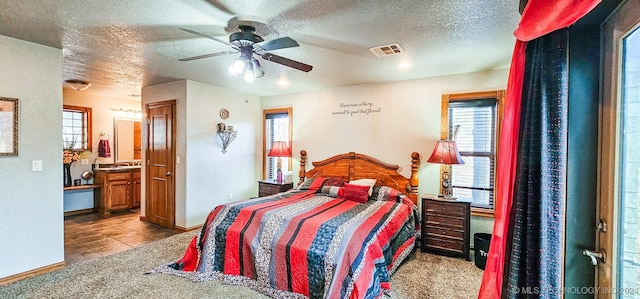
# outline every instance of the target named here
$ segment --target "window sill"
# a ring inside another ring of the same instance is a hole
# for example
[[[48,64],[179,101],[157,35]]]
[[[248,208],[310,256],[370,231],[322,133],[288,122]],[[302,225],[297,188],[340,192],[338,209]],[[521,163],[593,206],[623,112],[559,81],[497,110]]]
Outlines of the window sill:
[[[472,207],[471,210],[471,215],[474,216],[483,217],[492,218],[496,217],[493,215],[495,214],[494,210],[491,209],[479,208]]]

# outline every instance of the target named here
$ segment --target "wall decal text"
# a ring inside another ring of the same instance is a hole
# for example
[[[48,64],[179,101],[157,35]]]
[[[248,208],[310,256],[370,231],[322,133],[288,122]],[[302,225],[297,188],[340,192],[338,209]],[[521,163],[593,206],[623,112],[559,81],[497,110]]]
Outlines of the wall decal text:
[[[344,115],[348,116],[361,115],[368,115],[372,113],[376,113],[381,112],[382,108],[380,107],[376,107],[373,102],[367,102],[367,100],[356,103],[347,103],[341,102],[338,106],[339,110],[332,112],[333,115]]]

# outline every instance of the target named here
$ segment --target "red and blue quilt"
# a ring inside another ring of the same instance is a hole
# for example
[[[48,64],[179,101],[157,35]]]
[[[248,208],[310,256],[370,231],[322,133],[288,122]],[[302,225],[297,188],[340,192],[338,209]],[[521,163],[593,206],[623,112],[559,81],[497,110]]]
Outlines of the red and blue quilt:
[[[152,272],[171,273],[191,278],[196,281],[215,280],[230,284],[247,286],[272,297],[301,298],[380,298],[390,293],[390,276],[414,247],[416,230],[418,226],[416,206],[409,198],[392,188],[376,186],[373,193],[365,204],[321,193],[316,189],[306,190],[296,189],[280,194],[221,205],[211,211],[199,233],[194,237],[182,258],[166,266],[156,268]]]

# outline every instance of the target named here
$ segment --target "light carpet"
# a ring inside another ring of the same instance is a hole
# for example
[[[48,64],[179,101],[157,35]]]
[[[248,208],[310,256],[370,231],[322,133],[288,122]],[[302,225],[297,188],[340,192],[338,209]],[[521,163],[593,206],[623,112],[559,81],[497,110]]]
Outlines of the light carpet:
[[[0,298],[269,298],[246,287],[225,285],[216,281],[196,282],[172,275],[160,274],[143,274],[147,271],[157,266],[171,262],[182,256],[195,232],[186,232],[127,251],[96,259],[73,264],[56,271],[22,280],[5,286],[0,286]],[[462,259],[445,257],[414,251],[398,269],[391,279],[393,298],[476,298],[482,276],[482,271],[469,262]]]

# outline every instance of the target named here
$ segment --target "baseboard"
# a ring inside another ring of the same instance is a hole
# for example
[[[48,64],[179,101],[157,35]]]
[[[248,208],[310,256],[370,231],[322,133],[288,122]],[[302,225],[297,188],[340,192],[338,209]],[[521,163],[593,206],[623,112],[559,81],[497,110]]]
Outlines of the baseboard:
[[[201,224],[199,225],[198,225],[187,228],[182,227],[178,226],[174,226],[174,229],[183,232],[185,232],[197,229],[201,227],[203,225]]]
[[[51,265],[35,269],[25,272],[20,273],[10,276],[4,278],[0,278],[0,286],[1,286],[31,277],[44,274],[63,268],[66,262],[60,262]]]
[[[64,212],[64,216],[69,216],[83,214],[93,213],[94,211],[93,207],[88,209],[85,209],[72,211]]]
[[[187,228],[174,225],[173,229],[182,232],[186,232],[191,231],[197,229],[199,229],[202,225],[203,224],[198,224],[200,225],[197,225],[190,227]],[[145,217],[141,215],[140,217],[140,221],[145,221]]]

